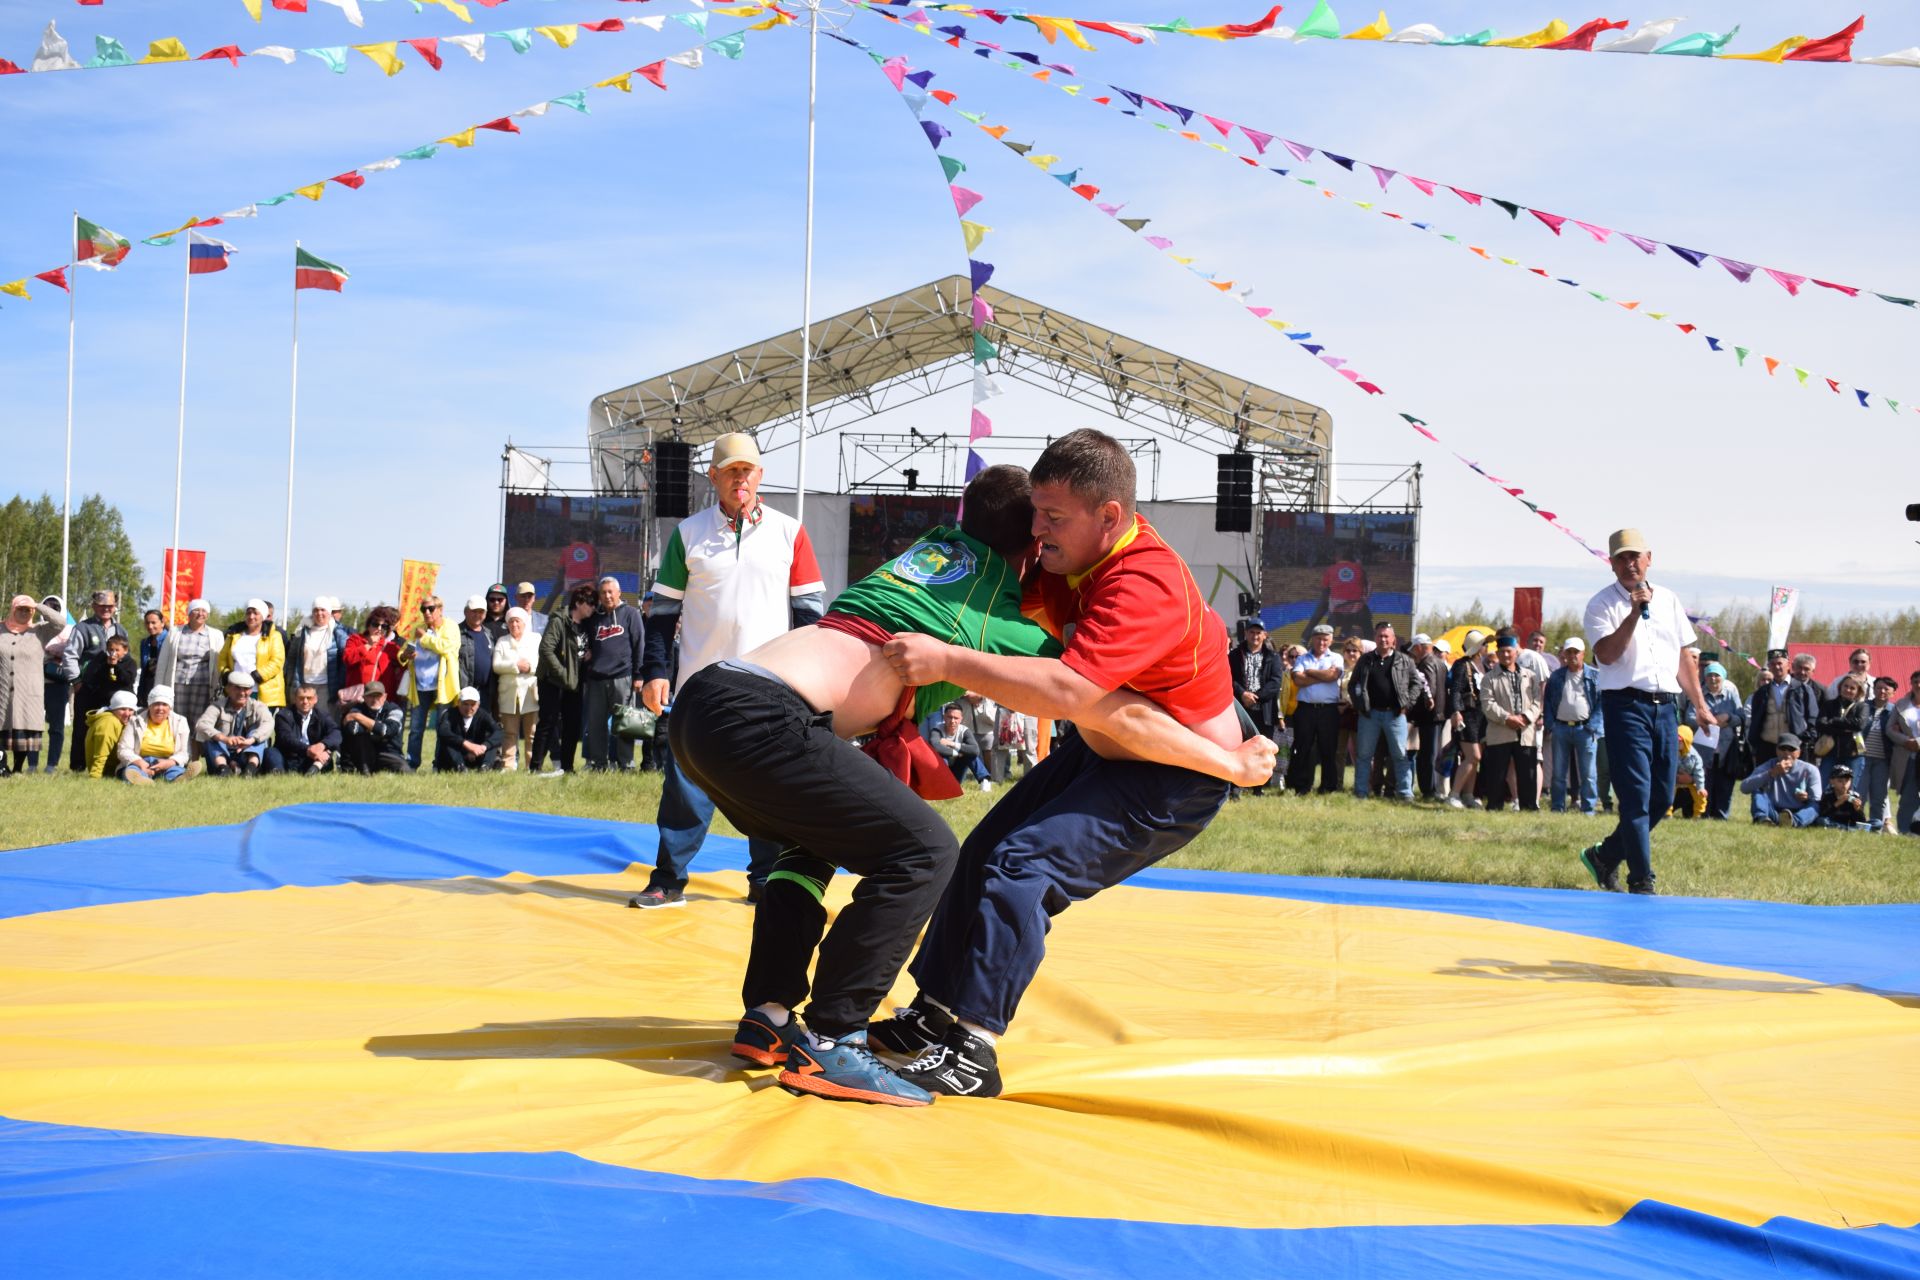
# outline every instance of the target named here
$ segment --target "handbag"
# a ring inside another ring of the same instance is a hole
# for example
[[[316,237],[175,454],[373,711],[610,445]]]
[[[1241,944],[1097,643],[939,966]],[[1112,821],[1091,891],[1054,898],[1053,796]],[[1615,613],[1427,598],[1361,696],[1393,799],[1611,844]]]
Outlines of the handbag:
[[[366,685],[362,684],[356,684],[341,687],[337,695],[337,701],[343,706],[358,705],[364,701]]]
[[[653,733],[658,717],[646,708],[623,703],[613,709],[611,717],[611,730],[614,735],[626,741],[637,741],[648,737]]]

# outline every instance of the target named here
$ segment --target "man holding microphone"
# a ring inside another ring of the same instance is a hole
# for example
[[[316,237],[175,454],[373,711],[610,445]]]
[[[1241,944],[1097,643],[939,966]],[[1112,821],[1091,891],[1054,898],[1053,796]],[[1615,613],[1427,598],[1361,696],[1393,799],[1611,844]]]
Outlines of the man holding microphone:
[[[1604,841],[1583,850],[1579,858],[1602,889],[1617,892],[1619,866],[1627,866],[1629,893],[1654,895],[1650,835],[1669,807],[1677,775],[1679,699],[1690,701],[1700,726],[1720,724],[1702,694],[1695,643],[1698,637],[1676,595],[1647,581],[1653,557],[1640,530],[1616,530],[1609,539],[1609,560],[1616,580],[1588,601],[1583,626],[1596,664],[1613,788],[1617,796],[1618,826]]]

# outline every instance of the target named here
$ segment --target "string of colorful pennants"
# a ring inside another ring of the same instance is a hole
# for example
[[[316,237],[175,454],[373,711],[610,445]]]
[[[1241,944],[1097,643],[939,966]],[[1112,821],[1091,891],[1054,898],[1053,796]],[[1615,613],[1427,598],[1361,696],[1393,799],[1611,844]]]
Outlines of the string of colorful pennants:
[[[982,405],[1001,392],[989,373],[989,362],[1000,354],[985,332],[994,319],[993,309],[980,292],[994,273],[994,264],[974,256],[992,228],[967,216],[986,198],[979,192],[958,183],[968,167],[963,160],[940,151],[952,132],[936,122],[924,120],[925,90],[932,73],[910,71],[904,58],[886,59],[866,49],[911,110],[923,134],[935,152],[952,198],[969,266],[972,385],[968,456],[964,478],[970,481],[987,465],[978,451],[979,442],[993,435],[992,421]],[[858,42],[835,35],[849,44],[864,49]]]
[[[1220,40],[1259,36],[1302,42],[1313,39],[1370,41],[1404,45],[1706,57],[1767,63],[1798,62],[1833,62],[1920,68],[1920,46],[1862,59],[1852,57],[1852,44],[1865,27],[1864,15],[1832,35],[1813,39],[1802,35],[1787,36],[1764,49],[1737,54],[1724,51],[1741,28],[1722,33],[1700,32],[1674,36],[1680,17],[1646,22],[1627,35],[1598,42],[1601,35],[1629,28],[1631,20],[1596,18],[1574,27],[1556,18],[1534,32],[1502,38],[1493,27],[1451,36],[1433,24],[1422,22],[1394,30],[1383,11],[1367,26],[1344,32],[1328,0],[1317,0],[1307,18],[1296,28],[1276,23],[1277,7],[1260,24],[1194,27],[1179,19],[1160,23],[1108,22],[999,10],[962,3],[931,3],[926,0],[876,0],[910,10],[906,20],[931,23],[927,10],[975,15],[1002,24],[1015,21],[1033,24],[1050,44],[1063,37],[1078,48],[1094,50],[1086,30],[1115,35],[1137,45],[1164,33]]]
[[[1494,255],[1486,249],[1400,213],[1376,208],[1376,201],[1352,199],[1346,202],[1359,210],[1375,212],[1404,226],[1466,250],[1485,263],[1518,267],[1543,281],[1561,284],[1602,303],[1670,325],[1676,333],[1691,340],[1696,335],[1704,341],[1703,355],[1732,354],[1738,367],[1745,368],[1755,348],[1704,332],[1692,322],[1671,320],[1671,313],[1644,304],[1642,300],[1622,300],[1544,267],[1529,266],[1514,258]],[[1148,105],[1177,116],[1184,125],[1199,114],[1226,137],[1236,128],[1245,133],[1246,127],[1117,86],[1113,88],[1134,106],[1129,108],[1104,95],[1085,97],[1082,84],[1053,85],[1075,99],[1106,107],[1185,140],[1199,144],[1256,168],[1263,167],[1256,158],[1237,153],[1194,130],[1179,129],[1141,116],[1141,107]],[[1814,372],[1782,358],[1761,354],[1753,367],[1765,369],[1770,378],[1784,368],[1792,373],[1798,386],[1825,385],[1843,400],[1849,392],[1861,408],[1870,408],[1876,398],[1892,412],[1900,413],[1904,402]],[[993,64],[1051,85],[1054,71],[1072,73],[1068,65],[1038,61],[1037,55],[1024,54],[1019,61]],[[964,28],[952,25],[924,34],[956,49],[963,43],[982,44],[966,36]],[[1338,199],[1337,193],[1311,179],[1294,177],[1292,181],[1318,190],[1325,196]],[[1260,154],[1275,137],[1254,129],[1249,137]],[[883,10],[872,9],[878,16],[900,26],[917,29]],[[1290,177],[1288,169],[1266,167],[1280,177]],[[1050,168],[1052,157],[1037,157],[1043,169]],[[1920,414],[1920,405],[1906,400],[1908,410]],[[1827,286],[1845,291],[1849,286]],[[997,52],[1012,52],[992,46]],[[1038,64],[1041,71],[1028,70]]]
[[[1735,647],[1717,632],[1712,625],[1711,618],[1690,616],[1690,620],[1722,646],[1726,652],[1745,661],[1756,670],[1764,669],[1762,664],[1755,656]]]
[[[464,52],[475,62],[485,62],[488,40],[508,43],[517,55],[528,53],[538,35],[561,49],[573,48],[582,33],[617,34],[629,30],[629,23],[659,33],[669,20],[677,20],[704,36],[710,13],[730,17],[755,17],[773,12],[761,29],[793,20],[776,5],[751,3],[626,19],[615,17],[589,22],[548,25],[459,35],[297,49],[281,45],[267,45],[248,51],[229,43],[193,55],[179,39],[170,37],[150,42],[146,56],[135,58],[118,39],[97,34],[94,57],[83,63],[74,57],[69,45],[50,20],[34,57],[25,68],[0,57],[0,75],[112,68],[225,60],[236,66],[242,57],[267,57],[290,66],[300,56],[315,58],[339,75],[347,72],[350,52],[363,55],[389,77],[406,66],[400,55],[402,45],[412,50],[436,72],[444,67],[443,45]]]
[[[1220,293],[1232,295],[1240,307],[1370,395],[1385,395],[1384,390],[1349,367],[1347,359],[1330,355],[1310,330],[1294,328],[1286,321],[1273,318],[1273,308],[1248,303],[1253,290],[1196,267],[1193,258],[1169,253],[1175,242],[1164,236],[1143,234],[1149,219],[1120,217],[1124,203],[1100,203],[1101,188],[1081,180],[1079,168],[1061,174],[1042,169],[1065,189],[1098,208],[1108,218],[1177,263]],[[985,113],[965,112],[957,105],[959,95],[947,90],[930,88],[935,74],[926,70],[908,71],[904,58],[888,58],[851,37],[831,32],[837,40],[862,50],[883,67],[917,117],[934,101],[1040,167],[1039,160],[1061,163],[1059,154],[1032,155],[1035,144],[1007,143],[1010,125],[986,123]],[[1559,520],[1559,516],[1527,498],[1525,489],[1487,471],[1481,464],[1449,448],[1458,461],[1496,486],[1597,558],[1605,559],[1605,554]],[[1423,418],[1398,410],[1407,426],[1430,441],[1448,447]],[[962,232],[970,253],[990,229],[962,215]],[[952,133],[944,125],[921,118],[921,127],[936,147]],[[976,386],[983,340],[976,321]],[[977,203],[978,193],[967,192]],[[956,209],[964,203],[956,197]]]
[[[208,217],[191,217],[175,228],[143,238],[139,243],[157,247],[171,245],[184,231],[217,226],[230,220],[256,218],[262,208],[279,206],[298,197],[320,202],[330,184],[357,191],[366,185],[368,176],[393,171],[408,163],[429,160],[443,148],[465,149],[474,145],[480,132],[521,133],[517,120],[542,117],[556,105],[583,114],[592,114],[586,95],[594,89],[630,93],[635,76],[667,91],[666,66],[673,65],[693,70],[703,67],[708,50],[732,62],[743,57],[746,33],[789,23],[792,19],[777,9],[773,20],[727,34],[582,88],[465,128],[446,136],[263,200]],[[79,219],[79,245],[71,262],[105,270],[115,269],[134,248],[128,239],[84,219]],[[29,280],[39,280],[62,289],[68,289],[65,265],[0,284],[0,293],[30,301]]]
[[[505,0],[444,0],[410,0],[414,13],[421,13],[426,5],[435,5],[445,9],[464,22],[471,23],[470,3],[491,9],[508,2]],[[362,3],[384,3],[384,0],[317,0],[339,11],[354,27],[364,26],[364,18],[361,8]],[[277,11],[301,14],[309,13],[309,0],[268,0],[268,6]],[[262,0],[240,0],[243,6],[256,23],[262,20]],[[75,0],[82,7],[100,7],[105,0]],[[622,0],[622,2],[646,2],[646,0]]]

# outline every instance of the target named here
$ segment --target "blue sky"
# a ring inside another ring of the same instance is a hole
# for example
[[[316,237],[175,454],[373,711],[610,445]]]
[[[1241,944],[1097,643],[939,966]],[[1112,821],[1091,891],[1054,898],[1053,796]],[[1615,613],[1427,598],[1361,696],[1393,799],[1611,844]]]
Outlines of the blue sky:
[[[940,74],[936,83],[1073,166],[1207,268],[1233,278],[1389,391],[1371,399],[976,132],[956,135],[1003,287],[1327,407],[1343,461],[1424,463],[1423,604],[1503,600],[1512,585],[1545,584],[1549,611],[1582,602],[1598,577],[1581,550],[1399,422],[1404,408],[1594,540],[1623,523],[1649,531],[1662,577],[1700,610],[1761,601],[1770,582],[1801,586],[1805,611],[1891,608],[1912,603],[1919,416],[1859,408],[1702,354],[1704,344],[1231,161],[860,15],[849,32]],[[797,324],[802,231],[805,37],[783,29],[752,37],[743,60],[669,71],[671,92],[593,93],[591,117],[560,110],[475,146],[226,226],[236,266],[193,283],[184,545],[209,549],[209,592],[222,600],[278,592],[286,449],[291,252],[294,239],[354,272],[346,295],[302,295],[300,471],[293,595],[389,596],[403,556],[442,560],[449,591],[491,580],[501,443],[579,445],[593,395]],[[1920,255],[1912,235],[1920,70],[1279,41],[1164,39],[1158,45],[1055,51],[1089,85],[1110,81],[1397,169],[1735,258],[1920,297]],[[493,43],[483,65],[450,48],[440,74],[415,57],[392,79],[356,55],[343,76],[308,58],[44,74],[0,80],[0,280],[64,262],[70,210],[136,238],[338,173],[691,46],[694,33],[672,23],[514,55]],[[1810,289],[1801,297],[1661,257],[1418,194],[1398,180],[1379,202],[1448,231],[1875,392],[1920,404],[1920,313]],[[819,316],[965,268],[948,196],[913,120],[864,56],[822,41],[815,314]],[[154,577],[171,522],[184,248],[138,249],[120,272],[81,279],[75,484],[117,502]],[[687,10],[684,0],[510,0],[465,27],[443,10],[368,0],[363,31],[327,7],[251,22],[238,0],[0,1],[0,55],[26,65],[50,16],[84,60],[100,32],[134,49],[176,35],[190,47],[357,43]],[[58,290],[37,287],[33,303],[0,298],[6,490],[60,492],[67,314]],[[1688,6],[1682,31],[1743,27],[1740,50],[1843,27],[1853,7],[1719,1]],[[1390,20],[1514,34],[1595,15],[1495,0],[1428,0],[1389,8]],[[1264,6],[1131,1],[1053,6],[1083,17],[1251,21]],[[1039,435],[1090,421],[1044,396],[1015,395],[992,406],[1002,431]],[[1869,14],[1861,55],[1920,45],[1920,14]],[[1167,447],[1163,495],[1209,490],[1211,458]],[[899,410],[887,425],[964,431],[965,395]],[[1356,196],[1373,182],[1318,163],[1298,171]],[[809,484],[834,484],[836,448],[811,448]],[[1008,27],[1003,44],[1043,49],[1032,27]],[[791,450],[772,462],[771,483],[792,484]]]

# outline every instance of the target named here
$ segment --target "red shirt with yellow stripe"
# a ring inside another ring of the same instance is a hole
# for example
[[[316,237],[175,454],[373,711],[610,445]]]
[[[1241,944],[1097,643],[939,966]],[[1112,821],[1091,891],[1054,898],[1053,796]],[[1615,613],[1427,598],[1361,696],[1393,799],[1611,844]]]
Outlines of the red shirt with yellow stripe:
[[[1229,645],[1225,623],[1207,604],[1187,564],[1140,515],[1102,560],[1081,574],[1063,575],[1042,571],[1028,581],[1022,610],[1066,646],[1061,662],[1105,691],[1128,688],[1156,703],[1182,724],[1195,724],[1214,716],[1232,704],[1231,679],[1227,661]]]

